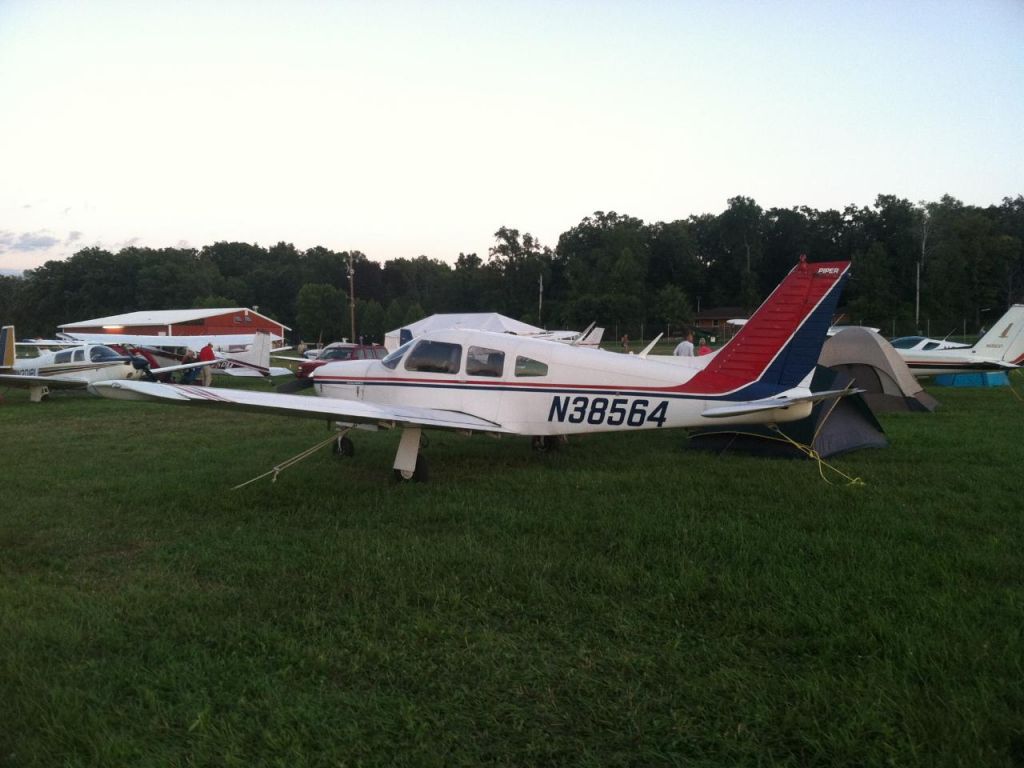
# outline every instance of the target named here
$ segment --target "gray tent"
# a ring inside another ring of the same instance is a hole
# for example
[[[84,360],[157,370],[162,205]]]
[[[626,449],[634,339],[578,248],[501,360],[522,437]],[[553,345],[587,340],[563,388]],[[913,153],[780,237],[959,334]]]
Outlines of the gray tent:
[[[888,342],[878,334],[862,328],[852,327],[842,331],[827,339],[818,360],[819,365],[846,373],[853,381],[855,387],[865,390],[862,396],[875,413],[918,411],[934,411],[939,404],[937,400],[924,391],[903,360]]]
[[[719,452],[738,451],[756,455],[789,458],[807,457],[807,453],[799,449],[794,443],[811,448],[823,458],[862,448],[886,447],[888,442],[881,427],[861,395],[856,394],[843,397],[836,397],[816,403],[810,416],[798,421],[783,423],[774,428],[763,425],[732,425],[691,430],[688,447]],[[846,374],[817,366],[810,389],[816,391],[844,389],[851,384]]]

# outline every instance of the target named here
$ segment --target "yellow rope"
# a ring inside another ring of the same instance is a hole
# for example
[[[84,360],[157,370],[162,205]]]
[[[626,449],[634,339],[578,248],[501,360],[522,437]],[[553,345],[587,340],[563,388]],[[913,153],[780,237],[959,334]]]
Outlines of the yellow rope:
[[[1020,376],[1024,376],[1024,369],[1019,368],[1011,372],[1007,377],[1009,389],[1018,400],[1024,402],[1024,398],[1016,389],[1013,385],[1011,376],[1015,373]]]
[[[834,484],[825,476],[824,467],[847,480],[847,485],[854,486],[861,486],[865,485],[864,481],[858,477],[851,477],[834,466],[825,461],[815,449],[809,445],[804,445],[782,432],[778,426],[774,425],[769,425],[770,429],[780,435],[783,440],[812,459],[817,463],[820,477],[827,483],[831,485]]]
[[[778,437],[746,431],[703,432],[704,435],[740,435],[788,444],[816,462],[818,466],[819,474],[824,481],[830,485],[834,484],[825,475],[823,467],[826,467],[847,480],[847,485],[861,486],[866,485],[861,478],[850,476],[825,461],[813,447],[798,442],[781,431],[776,425],[766,425],[768,429],[778,434]]]
[[[272,474],[272,482],[276,482],[278,474],[284,470],[298,463],[311,455],[326,445],[338,440],[346,435],[349,429],[345,429],[339,433],[332,434],[332,436],[307,449],[299,454],[276,465],[270,470],[260,475],[233,487],[232,490],[237,490]]]

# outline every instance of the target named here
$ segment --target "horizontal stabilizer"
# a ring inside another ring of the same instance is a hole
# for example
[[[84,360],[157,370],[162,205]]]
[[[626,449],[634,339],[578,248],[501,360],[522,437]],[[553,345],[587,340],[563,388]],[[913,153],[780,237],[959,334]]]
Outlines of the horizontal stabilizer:
[[[810,393],[799,396],[782,396],[710,408],[704,411],[702,415],[708,418],[722,418],[738,416],[778,409],[784,409],[797,404],[820,401],[836,397],[840,397],[865,392],[861,389],[842,389]]]

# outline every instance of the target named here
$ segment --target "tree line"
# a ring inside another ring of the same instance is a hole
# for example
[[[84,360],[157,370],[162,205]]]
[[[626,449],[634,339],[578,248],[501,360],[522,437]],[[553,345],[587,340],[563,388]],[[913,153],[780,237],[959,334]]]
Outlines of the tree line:
[[[852,260],[852,277],[844,298],[848,322],[880,326],[885,333],[976,331],[998,318],[1009,304],[1024,301],[1024,196],[1005,198],[1000,205],[972,206],[946,195],[937,202],[916,202],[881,194],[871,206],[822,211],[807,207],[762,209],[751,197],[732,197],[723,212],[649,224],[629,215],[597,211],[560,235],[554,248],[541,244],[532,234],[501,226],[487,255],[460,252],[454,264],[424,256],[375,262],[359,251],[333,251],[319,246],[303,251],[284,241],[269,247],[237,242],[219,242],[200,248],[126,248],[116,252],[87,247],[65,260],[51,261],[18,277],[0,276],[0,322],[17,324],[19,336],[52,336],[58,324],[139,310],[203,307],[252,307],[292,328],[295,339],[324,342],[351,335],[349,306],[350,264],[355,291],[356,334],[379,342],[387,331],[433,313],[495,311],[546,328],[580,328],[594,321],[615,333],[646,336],[692,323],[698,309],[725,306],[749,313],[770,292],[803,253],[812,261]]]

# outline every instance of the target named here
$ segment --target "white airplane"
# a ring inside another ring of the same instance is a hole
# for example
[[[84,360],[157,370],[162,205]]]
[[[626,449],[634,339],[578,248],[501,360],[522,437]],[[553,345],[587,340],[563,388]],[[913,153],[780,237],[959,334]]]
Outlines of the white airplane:
[[[949,341],[945,339],[940,340],[927,337],[917,336],[908,336],[906,337],[901,337],[891,340],[890,343],[895,349],[910,352],[956,349],[966,349],[972,346],[969,344]]]
[[[73,341],[120,345],[140,350],[153,359],[158,366],[164,367],[179,364],[182,358],[181,350],[187,349],[197,353],[208,344],[212,344],[218,360],[213,367],[214,374],[248,377],[259,377],[291,375],[292,371],[288,368],[269,365],[273,343],[281,339],[266,332],[237,335],[224,334],[213,335],[182,336],[119,334],[95,334],[67,332],[59,335]]]
[[[5,326],[0,331],[0,350],[2,357],[0,364],[0,385],[29,389],[31,402],[39,402],[54,389],[84,389],[92,382],[112,380],[139,379],[190,368],[201,367],[207,363],[196,363],[151,369],[146,361],[122,354],[103,344],[86,343],[54,351],[45,351],[34,357],[16,358],[16,346],[32,346],[49,345],[44,342],[16,343],[14,326]]]
[[[1024,365],[1024,304],[1015,304],[972,346],[954,347],[952,342],[944,342],[932,339],[915,339],[907,348],[907,339],[893,341],[896,352],[904,359],[914,376],[922,378],[941,374],[1007,371]],[[901,340],[903,345],[897,346]]]
[[[816,400],[835,396],[837,392],[812,392],[808,387],[850,262],[807,263],[803,258],[733,339],[715,354],[670,364],[646,357],[649,348],[634,356],[507,334],[459,329],[434,330],[408,342],[383,359],[329,363],[314,371],[316,397],[141,382],[103,382],[90,385],[90,390],[105,397],[283,414],[336,421],[341,429],[334,450],[350,456],[354,450],[347,434],[352,427],[403,429],[393,467],[400,479],[425,479],[426,465],[418,449],[423,428],[531,436],[538,447],[556,446],[560,436],[590,432],[691,427],[714,423],[774,423],[806,418]]]

